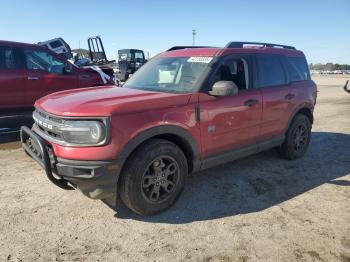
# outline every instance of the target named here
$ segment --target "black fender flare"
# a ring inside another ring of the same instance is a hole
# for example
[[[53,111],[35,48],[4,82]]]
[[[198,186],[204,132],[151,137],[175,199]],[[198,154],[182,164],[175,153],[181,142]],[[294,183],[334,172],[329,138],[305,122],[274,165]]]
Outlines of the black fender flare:
[[[192,135],[185,129],[181,127],[173,125],[162,125],[160,126],[152,127],[138,134],[127,143],[123,148],[117,157],[120,168],[120,174],[122,170],[125,163],[128,158],[136,148],[144,142],[157,136],[162,135],[174,135],[182,139],[182,141],[186,143],[187,147],[192,151],[191,153],[193,157],[192,164],[193,168],[192,172],[198,171],[200,168],[199,147]]]
[[[294,118],[300,110],[305,109],[303,108],[308,109],[309,109],[311,113],[311,114],[313,118],[313,113],[314,107],[310,104],[302,104],[296,107],[288,120],[286,127],[284,132],[286,133],[287,132],[290,125]]]

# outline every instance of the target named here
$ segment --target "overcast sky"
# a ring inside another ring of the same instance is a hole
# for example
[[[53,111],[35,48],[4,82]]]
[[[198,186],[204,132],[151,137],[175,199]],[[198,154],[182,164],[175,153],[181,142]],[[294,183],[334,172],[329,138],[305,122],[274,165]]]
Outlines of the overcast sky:
[[[125,48],[136,48],[149,51],[151,56],[165,50],[174,45],[192,45],[192,29],[197,29],[196,44],[202,45],[225,46],[228,41],[254,41],[280,43],[295,46],[306,54],[309,62],[316,63],[334,62],[350,64],[350,0],[319,1],[311,0],[276,1],[268,0],[260,1],[256,0],[236,1],[230,0],[202,1],[190,0],[154,1],[149,0],[117,1],[108,0],[104,1],[81,1],[63,0],[59,1],[29,0],[2,0],[1,5],[0,28],[0,39],[24,42],[36,43],[60,36],[66,40],[73,48],[81,47],[87,49],[87,37],[101,35],[109,59],[116,59],[118,49]]]

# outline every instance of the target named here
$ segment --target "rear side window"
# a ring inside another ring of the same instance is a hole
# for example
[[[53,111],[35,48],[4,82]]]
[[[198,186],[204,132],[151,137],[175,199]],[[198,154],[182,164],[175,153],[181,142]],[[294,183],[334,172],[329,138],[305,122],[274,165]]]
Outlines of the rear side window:
[[[291,81],[297,81],[310,80],[310,76],[308,66],[305,58],[301,57],[287,57],[287,67],[290,80]]]
[[[16,68],[15,51],[13,48],[9,47],[0,47],[0,69],[14,69]]]
[[[263,87],[268,87],[285,85],[286,83],[286,77],[284,69],[282,63],[281,57],[277,55],[257,55],[256,57],[258,72],[258,87],[262,88]]]

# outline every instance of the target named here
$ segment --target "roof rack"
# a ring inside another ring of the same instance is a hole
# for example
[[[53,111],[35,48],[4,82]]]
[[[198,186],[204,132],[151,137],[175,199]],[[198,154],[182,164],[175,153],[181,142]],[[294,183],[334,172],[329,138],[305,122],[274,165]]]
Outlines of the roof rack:
[[[172,47],[165,51],[167,52],[177,50],[191,48],[213,48],[210,46],[176,46]]]
[[[282,48],[296,50],[296,48],[292,46],[283,45],[279,44],[266,43],[254,42],[230,42],[224,47],[227,48],[244,48],[244,45],[257,45],[265,47],[276,48]]]

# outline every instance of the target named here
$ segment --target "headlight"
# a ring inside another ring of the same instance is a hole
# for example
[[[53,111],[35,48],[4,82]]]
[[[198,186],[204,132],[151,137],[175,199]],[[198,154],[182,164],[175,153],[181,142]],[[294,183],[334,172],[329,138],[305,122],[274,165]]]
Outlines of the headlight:
[[[64,125],[61,129],[63,139],[68,143],[77,144],[96,145],[102,143],[106,138],[106,128],[105,124],[99,121],[93,121],[86,120],[82,121],[65,121]]]

